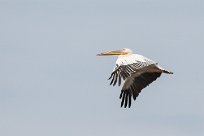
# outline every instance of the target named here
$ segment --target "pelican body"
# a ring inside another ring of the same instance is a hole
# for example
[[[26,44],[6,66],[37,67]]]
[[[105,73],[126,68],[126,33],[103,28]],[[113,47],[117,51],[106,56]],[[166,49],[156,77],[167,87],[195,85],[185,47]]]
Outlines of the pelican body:
[[[121,102],[121,107],[122,107],[126,108],[128,105],[129,109],[131,107],[132,99],[135,100],[143,88],[145,88],[159,77],[160,77],[162,73],[171,74],[173,74],[173,72],[168,71],[162,68],[155,62],[141,55],[135,54],[133,54],[133,51],[127,48],[123,48],[122,50],[119,50],[104,52],[96,55],[99,56],[103,56],[118,55],[118,60],[117,58],[116,64],[110,77],[109,80],[111,80],[110,85],[111,85],[115,86],[118,82],[119,87],[121,85],[122,81],[124,81],[120,96],[119,98],[122,99]]]

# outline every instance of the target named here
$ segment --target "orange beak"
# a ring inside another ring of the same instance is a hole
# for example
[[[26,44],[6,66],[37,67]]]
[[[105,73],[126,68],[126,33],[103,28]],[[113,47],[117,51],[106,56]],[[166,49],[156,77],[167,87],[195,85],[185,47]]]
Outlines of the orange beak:
[[[126,55],[128,53],[123,51],[124,50],[114,50],[116,51],[111,51],[103,52],[99,54],[96,55],[99,56],[104,56],[117,55]]]

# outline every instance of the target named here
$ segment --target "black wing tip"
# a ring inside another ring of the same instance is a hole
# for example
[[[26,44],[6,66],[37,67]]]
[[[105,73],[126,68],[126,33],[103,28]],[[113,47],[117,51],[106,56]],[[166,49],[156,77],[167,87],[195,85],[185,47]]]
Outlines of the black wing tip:
[[[131,107],[131,103],[132,99],[131,100],[132,96],[131,93],[127,90],[122,90],[120,95],[119,98],[122,99],[121,104],[121,108],[130,108]]]
[[[121,104],[121,108],[131,108],[131,105],[126,105],[122,104],[124,105]]]
[[[131,108],[131,106],[126,107],[124,106],[125,107],[121,106],[121,108]]]

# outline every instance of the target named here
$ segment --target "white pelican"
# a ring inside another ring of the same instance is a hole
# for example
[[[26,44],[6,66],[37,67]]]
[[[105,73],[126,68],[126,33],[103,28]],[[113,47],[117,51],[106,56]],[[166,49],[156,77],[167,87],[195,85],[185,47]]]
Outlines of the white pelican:
[[[144,88],[161,76],[162,73],[171,74],[173,74],[173,72],[168,71],[162,68],[155,62],[141,55],[135,54],[133,54],[132,50],[128,49],[129,48],[125,48],[121,50],[120,50],[104,52],[96,55],[98,56],[119,55],[112,73],[110,77],[111,81],[110,85],[111,85],[115,86],[117,82],[120,87],[122,79],[124,81],[120,96],[119,98],[122,99],[121,103],[121,107],[127,108],[127,105],[130,109],[131,105],[131,101],[133,97],[134,101],[143,88]]]

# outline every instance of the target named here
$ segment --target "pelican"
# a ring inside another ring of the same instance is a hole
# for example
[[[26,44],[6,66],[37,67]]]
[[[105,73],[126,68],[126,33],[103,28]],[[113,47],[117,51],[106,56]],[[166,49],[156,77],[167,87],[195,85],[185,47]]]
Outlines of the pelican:
[[[173,74],[173,72],[168,71],[159,66],[158,63],[155,62],[141,55],[137,54],[133,54],[133,51],[127,48],[122,48],[124,49],[119,50],[103,52],[99,54],[97,54],[97,56],[101,56],[118,55],[118,60],[117,58],[116,64],[110,77],[109,80],[111,80],[110,85],[116,86],[117,82],[119,87],[123,81],[123,86],[121,90],[120,97],[118,98],[122,99],[121,102],[121,107],[127,108],[127,105],[130,109],[131,105],[132,99],[135,100],[143,88],[145,88],[159,77],[160,77],[162,73],[171,74]]]

